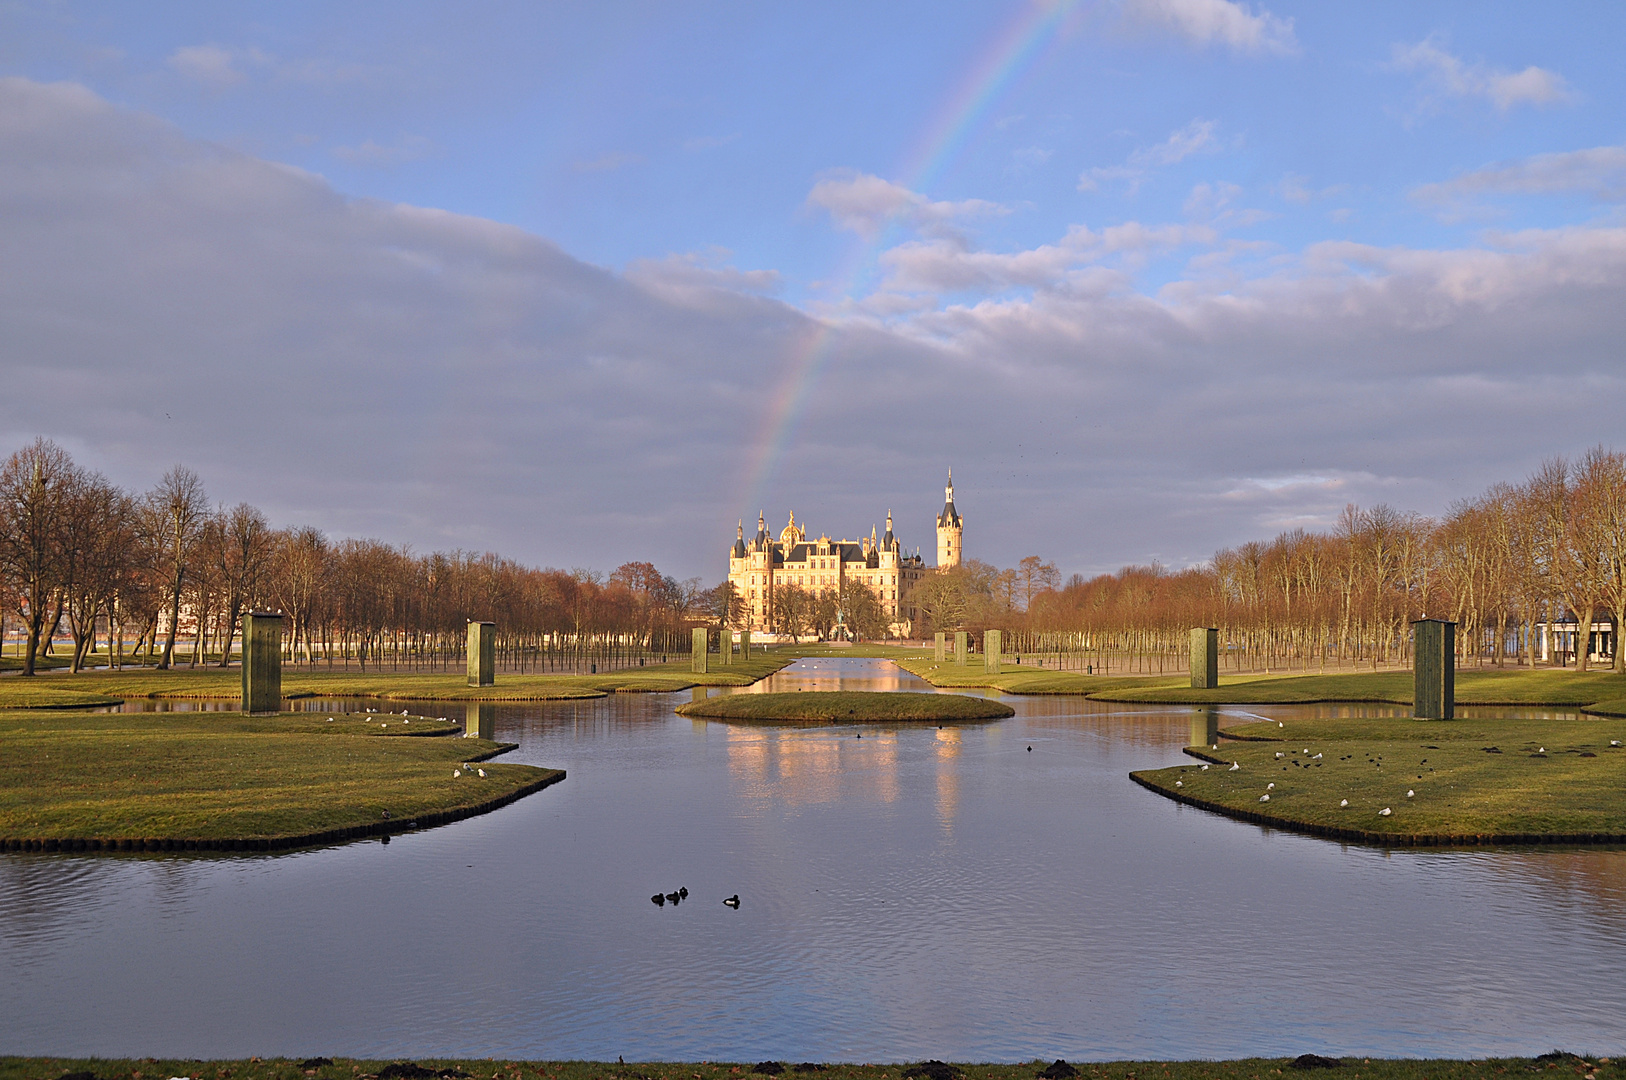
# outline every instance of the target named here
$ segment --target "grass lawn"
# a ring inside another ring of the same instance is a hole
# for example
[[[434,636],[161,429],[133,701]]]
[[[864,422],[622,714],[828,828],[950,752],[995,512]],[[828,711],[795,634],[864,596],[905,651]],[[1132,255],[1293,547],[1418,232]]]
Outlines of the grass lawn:
[[[394,831],[410,822],[431,824],[487,809],[564,777],[562,772],[523,765],[492,764],[465,771],[461,765],[501,752],[500,744],[451,736],[458,724],[382,713],[328,716],[310,712],[251,718],[238,713],[103,713],[16,711],[0,714],[0,839],[38,841],[179,841],[202,846],[287,846],[296,839]]]
[[[0,1080],[50,1080],[75,1075],[80,1080],[160,1080],[174,1076],[198,1080],[372,1080],[385,1073],[408,1080],[467,1077],[476,1080],[740,1080],[758,1075],[806,1075],[828,1080],[1029,1080],[1046,1075],[1074,1075],[1043,1061],[1014,1064],[903,1064],[727,1063],[563,1062],[436,1058],[408,1062],[338,1058],[205,1061],[144,1059],[136,1060],[0,1057]],[[1342,1058],[1338,1072],[1310,1073],[1350,1080],[1484,1080],[1510,1075],[1550,1074],[1552,1080],[1573,1076],[1593,1080],[1617,1080],[1626,1070],[1608,1058],[1586,1058],[1554,1052],[1539,1059],[1413,1060]],[[1078,1080],[1268,1080],[1302,1073],[1291,1058],[1262,1058],[1223,1061],[1075,1063]]]
[[[282,682],[283,695],[290,697],[371,697],[386,701],[492,702],[558,700],[598,697],[614,692],[672,692],[695,686],[741,686],[750,684],[795,660],[794,654],[769,651],[721,668],[714,661],[708,674],[691,674],[688,661],[628,669],[600,675],[571,675],[498,673],[494,687],[469,687],[465,673],[423,673],[384,671],[284,671]],[[241,668],[180,668],[162,672],[149,669],[41,675],[29,680],[15,675],[0,679],[0,709],[86,706],[133,698],[237,698],[241,689]]]
[[[1108,702],[1187,704],[1285,704],[1337,702],[1412,704],[1413,676],[1410,671],[1355,672],[1321,675],[1255,675],[1222,677],[1220,687],[1209,691],[1189,688],[1189,676],[1098,676],[1041,670],[1015,671],[1007,664],[1000,675],[988,675],[977,662],[962,667],[928,660],[906,660],[899,665],[939,687],[991,687],[1018,694],[1077,694]],[[1455,675],[1456,701],[1460,704],[1566,706],[1604,715],[1626,716],[1626,677],[1609,671],[1578,672],[1562,669],[1509,669],[1461,669]]]
[[[800,692],[726,695],[682,705],[676,711],[685,716],[745,722],[825,724],[907,722],[939,723],[1001,719],[1014,715],[1014,710],[1003,704],[985,699],[943,694],[868,691],[862,692]]]
[[[1206,762],[1130,774],[1138,783],[1168,796],[1237,817],[1326,836],[1383,843],[1452,843],[1626,840],[1626,746],[1626,723],[1624,719],[1584,717],[1575,720],[1493,719],[1430,721],[1411,719],[1313,719],[1245,724],[1229,730],[1240,736],[1271,741],[1222,742],[1218,750],[1193,750]]]

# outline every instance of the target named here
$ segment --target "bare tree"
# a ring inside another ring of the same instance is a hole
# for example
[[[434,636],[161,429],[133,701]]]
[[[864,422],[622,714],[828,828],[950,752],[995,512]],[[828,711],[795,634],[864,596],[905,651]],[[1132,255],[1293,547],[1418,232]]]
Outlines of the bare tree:
[[[17,583],[19,607],[28,635],[22,675],[34,676],[47,621],[46,613],[66,577],[65,536],[73,491],[78,479],[78,470],[65,450],[48,440],[40,439],[11,455],[0,469],[0,568]]]
[[[274,549],[274,534],[261,511],[245,503],[240,503],[229,511],[221,510],[215,515],[210,527],[217,533],[210,547],[216,562],[214,569],[220,580],[224,593],[225,627],[219,667],[228,666],[233,640],[243,611],[258,605],[266,590],[269,565]]]
[[[189,468],[178,465],[165,474],[155,489],[147,495],[144,519],[159,556],[159,568],[163,576],[169,613],[168,633],[158,668],[163,671],[171,666],[178,629],[182,595],[189,568],[208,510],[202,482]]]

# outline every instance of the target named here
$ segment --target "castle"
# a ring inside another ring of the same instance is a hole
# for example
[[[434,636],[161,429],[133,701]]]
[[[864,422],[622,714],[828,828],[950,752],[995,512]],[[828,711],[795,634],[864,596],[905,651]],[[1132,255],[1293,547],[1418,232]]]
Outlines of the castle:
[[[755,537],[746,540],[742,521],[730,552],[728,580],[743,603],[745,614],[739,628],[758,633],[773,632],[775,589],[791,585],[811,593],[842,589],[844,585],[860,584],[873,591],[891,621],[890,634],[909,637],[917,614],[913,593],[919,582],[931,571],[919,554],[906,554],[894,533],[892,514],[888,510],[884,535],[877,537],[873,528],[870,536],[859,541],[833,540],[826,534],[810,542],[804,526],[795,522],[794,513],[776,539],[768,532],[764,516],[760,514]],[[963,521],[955,506],[950,472],[943,509],[936,519],[938,571],[958,566],[961,562]]]

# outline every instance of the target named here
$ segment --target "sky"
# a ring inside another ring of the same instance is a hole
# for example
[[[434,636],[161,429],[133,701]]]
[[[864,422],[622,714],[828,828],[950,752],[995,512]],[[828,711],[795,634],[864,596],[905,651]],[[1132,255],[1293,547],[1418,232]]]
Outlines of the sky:
[[[968,556],[1006,567],[1031,554],[1086,576],[1131,564],[1197,565],[1234,543],[1331,525],[1348,503],[1438,515],[1497,481],[1520,481],[1548,457],[1626,444],[1626,64],[1626,7],[1617,4],[1317,3],[1138,0],[971,4],[85,3],[0,1],[0,452],[46,436],[121,485],[141,491],[179,462],[198,472],[216,503],[259,505],[273,521],[429,550],[494,551],[533,565],[606,570],[642,559],[677,577],[722,580],[736,523],[795,516],[815,535],[856,539],[893,512],[900,541],[932,558],[944,477],[952,467]]]

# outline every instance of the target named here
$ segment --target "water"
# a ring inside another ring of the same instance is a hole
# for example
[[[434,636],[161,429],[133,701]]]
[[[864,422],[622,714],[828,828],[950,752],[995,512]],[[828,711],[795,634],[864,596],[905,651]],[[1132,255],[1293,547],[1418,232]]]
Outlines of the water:
[[[1604,1055],[1626,1050],[1626,853],[1618,851],[1382,851],[1274,832],[1176,805],[1130,783],[1127,771],[1181,762],[1190,710],[1009,696],[1018,716],[992,724],[919,729],[734,727],[675,716],[689,692],[495,708],[496,737],[521,744],[509,759],[568,768],[569,780],[493,814],[393,839],[271,856],[0,856],[0,1053],[194,1056],[317,1055],[849,1061],[1198,1058],[1319,1053],[1406,1056],[1533,1054],[1559,1047]],[[929,688],[879,660],[802,661],[757,690],[808,687]],[[1255,707],[1226,711],[1287,718],[1330,709]],[[689,901],[657,909],[650,895],[688,886]]]

